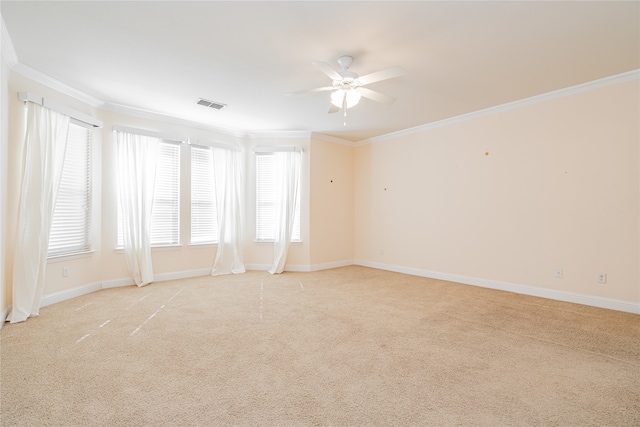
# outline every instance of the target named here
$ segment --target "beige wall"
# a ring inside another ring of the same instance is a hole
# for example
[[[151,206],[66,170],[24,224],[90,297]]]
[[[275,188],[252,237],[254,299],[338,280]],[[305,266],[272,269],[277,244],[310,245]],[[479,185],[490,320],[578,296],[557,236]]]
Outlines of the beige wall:
[[[353,261],[354,241],[354,204],[353,200],[354,190],[353,171],[354,147],[335,143],[311,136],[311,191],[312,197],[310,202],[311,214],[310,222],[311,230],[310,236],[311,242],[311,267],[318,268],[326,265],[349,264]]]
[[[360,261],[536,287],[636,303],[640,302],[639,243],[639,155],[640,133],[639,81],[627,82],[488,116],[390,139],[356,148],[355,156],[355,258]],[[607,273],[607,284],[596,284],[596,274]],[[563,279],[555,278],[554,272],[558,268],[565,270]]]
[[[5,60],[4,55],[0,54],[0,328],[2,324],[1,320],[5,318],[10,303],[5,294],[6,285],[5,268],[6,241],[6,237],[7,175],[8,119],[7,109],[8,107],[8,67]],[[4,25],[0,18],[1,25]]]

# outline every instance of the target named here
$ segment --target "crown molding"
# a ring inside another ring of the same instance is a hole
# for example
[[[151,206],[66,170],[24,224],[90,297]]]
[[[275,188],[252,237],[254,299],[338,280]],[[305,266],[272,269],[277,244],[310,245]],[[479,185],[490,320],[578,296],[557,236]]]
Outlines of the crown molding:
[[[250,138],[311,138],[311,131],[251,131],[246,135]]]
[[[103,110],[127,115],[140,118],[166,122],[178,125],[182,125],[204,130],[212,131],[239,138],[245,138],[248,136],[247,132],[240,130],[209,125],[163,114],[148,110],[112,103],[107,103],[102,106]]]
[[[18,58],[13,45],[9,34],[3,19],[0,14],[0,35],[1,43],[0,47],[2,56],[5,60],[9,68],[10,69],[19,63]]]
[[[101,100],[85,93],[33,68],[21,63],[16,63],[12,70],[28,78],[55,90],[91,106],[96,108],[100,108],[104,106],[104,102]]]
[[[362,140],[354,145],[360,146],[414,134],[440,127],[447,126],[487,116],[533,105],[538,103],[550,101],[601,88],[640,79],[640,69],[636,69],[628,72],[622,73],[588,82],[553,91],[516,101],[472,112],[402,130],[383,135]]]
[[[320,133],[317,133],[313,132],[310,137],[328,142],[329,142],[352,147],[356,146],[356,143],[336,137]]]

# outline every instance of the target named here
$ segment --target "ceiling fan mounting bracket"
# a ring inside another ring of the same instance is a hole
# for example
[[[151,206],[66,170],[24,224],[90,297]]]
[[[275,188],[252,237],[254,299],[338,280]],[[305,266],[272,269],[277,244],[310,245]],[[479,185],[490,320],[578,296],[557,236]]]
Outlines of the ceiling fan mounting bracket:
[[[341,67],[343,71],[346,71],[350,66],[353,62],[353,57],[346,55],[340,57],[336,60]]]

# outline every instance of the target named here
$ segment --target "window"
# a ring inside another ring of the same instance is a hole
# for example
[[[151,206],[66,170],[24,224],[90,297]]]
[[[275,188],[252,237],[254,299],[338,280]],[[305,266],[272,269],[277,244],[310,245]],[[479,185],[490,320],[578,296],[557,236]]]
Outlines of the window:
[[[49,241],[48,257],[53,257],[89,251],[91,247],[91,207],[92,169],[91,130],[72,121],[69,126],[68,138],[61,179],[53,215]]]
[[[156,168],[156,176],[152,209],[151,228],[151,244],[156,246],[163,245],[179,245],[180,177],[180,143],[160,142]]]
[[[156,167],[156,171],[151,221],[151,246],[157,246],[179,245],[180,179],[180,144],[162,140],[159,145]],[[119,205],[118,210],[118,236],[117,243],[118,247],[123,247],[122,213]]]
[[[213,163],[213,148],[191,145],[191,244],[197,244],[216,243],[218,237],[217,222],[217,213],[214,182]]]
[[[256,153],[256,240],[261,241],[273,241],[275,238],[275,220],[276,186],[276,172],[275,153]],[[300,226],[300,191],[298,191],[298,197],[296,201],[296,206],[294,223],[291,241],[297,242],[301,241]]]

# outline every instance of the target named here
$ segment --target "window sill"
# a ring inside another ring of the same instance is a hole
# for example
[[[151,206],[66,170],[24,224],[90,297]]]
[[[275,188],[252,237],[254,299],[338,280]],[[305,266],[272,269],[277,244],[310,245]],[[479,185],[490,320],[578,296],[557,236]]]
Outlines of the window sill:
[[[47,263],[54,263],[72,260],[91,257],[97,251],[93,250],[89,250],[91,251],[86,251],[74,253],[60,255],[52,256],[47,258]]]
[[[275,243],[275,240],[255,240],[254,243],[259,244],[271,244]],[[289,244],[294,245],[299,245],[303,243],[302,241],[293,241]]]
[[[153,246],[151,247],[151,251],[153,252],[157,251],[178,250],[183,246],[179,244],[177,245]],[[117,253],[124,253],[124,248],[122,247],[117,247],[113,250]]]
[[[190,242],[189,247],[197,248],[210,247],[217,247],[219,243],[215,242],[210,242],[212,243],[191,243]]]

